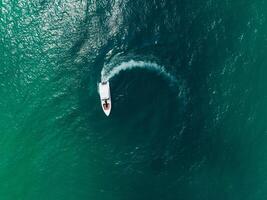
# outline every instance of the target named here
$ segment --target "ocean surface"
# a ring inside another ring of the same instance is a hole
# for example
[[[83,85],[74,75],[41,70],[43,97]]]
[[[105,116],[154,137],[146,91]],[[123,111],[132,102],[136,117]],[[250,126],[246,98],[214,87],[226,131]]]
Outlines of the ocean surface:
[[[57,0],[1,0],[0,6],[0,200],[211,200],[267,200],[267,0]],[[112,99],[112,109],[110,117],[106,117],[101,108],[97,87],[97,82],[110,80]]]

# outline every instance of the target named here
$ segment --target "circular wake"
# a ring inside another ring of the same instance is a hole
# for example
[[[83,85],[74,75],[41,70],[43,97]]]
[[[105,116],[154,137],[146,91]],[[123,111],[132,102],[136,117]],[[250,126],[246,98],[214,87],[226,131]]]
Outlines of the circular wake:
[[[153,71],[165,77],[166,78],[173,84],[173,83],[178,84],[178,82],[176,78],[172,75],[166,71],[164,67],[159,65],[156,63],[148,61],[139,61],[131,60],[129,61],[120,63],[120,64],[114,67],[112,66],[114,65],[105,65],[102,70],[101,73],[101,81],[107,81],[111,79],[115,76],[119,74],[121,72],[127,70],[135,69],[136,68],[140,68],[146,70]]]

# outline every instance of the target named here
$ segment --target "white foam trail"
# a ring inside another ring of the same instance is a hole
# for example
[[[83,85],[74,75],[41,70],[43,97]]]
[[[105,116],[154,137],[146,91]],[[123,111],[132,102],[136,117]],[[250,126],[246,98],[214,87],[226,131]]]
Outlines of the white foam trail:
[[[130,70],[135,68],[139,68],[147,70],[154,71],[159,74],[161,74],[166,77],[173,83],[177,83],[177,79],[172,75],[166,71],[164,67],[157,64],[153,62],[150,62],[130,60],[130,61],[120,63],[119,65],[112,68],[110,65],[105,65],[103,68],[101,72],[101,81],[107,81],[109,80],[120,73],[121,71]]]

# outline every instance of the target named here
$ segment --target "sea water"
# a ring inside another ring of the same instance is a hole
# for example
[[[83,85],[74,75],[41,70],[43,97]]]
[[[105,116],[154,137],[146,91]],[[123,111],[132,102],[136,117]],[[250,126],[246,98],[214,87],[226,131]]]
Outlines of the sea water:
[[[67,0],[33,0],[29,1],[1,0],[0,5],[0,169],[0,200],[126,200],[214,200],[265,200],[267,196],[267,74],[267,2],[263,0],[234,0],[230,1],[208,0]],[[101,108],[97,87],[97,82],[109,79],[112,98],[112,111],[110,116],[106,117]]]

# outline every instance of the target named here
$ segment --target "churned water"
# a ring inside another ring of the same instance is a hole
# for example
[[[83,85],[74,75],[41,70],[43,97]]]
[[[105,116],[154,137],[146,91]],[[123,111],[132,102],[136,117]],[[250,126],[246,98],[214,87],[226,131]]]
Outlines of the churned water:
[[[33,0],[29,1],[17,0],[1,0],[0,5],[0,180],[0,200],[146,200],[150,199],[159,200],[267,200],[267,18],[267,2],[263,0],[134,0]],[[112,99],[112,111],[110,117],[106,117],[101,109],[97,88],[97,83],[102,80],[110,80]]]

